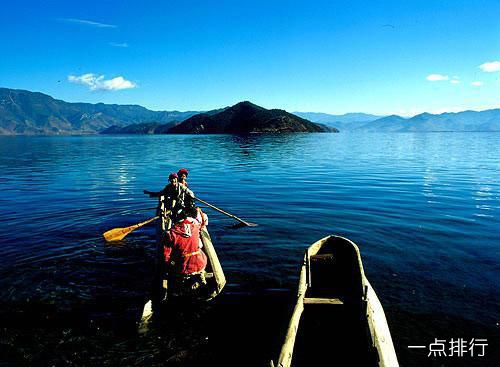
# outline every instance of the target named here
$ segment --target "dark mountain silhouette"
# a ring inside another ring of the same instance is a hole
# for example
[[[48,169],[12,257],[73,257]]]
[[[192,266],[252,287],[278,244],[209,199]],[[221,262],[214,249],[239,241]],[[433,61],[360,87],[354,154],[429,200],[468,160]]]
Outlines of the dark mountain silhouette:
[[[123,105],[79,103],[70,103],[55,99],[42,93],[4,88],[0,88],[0,134],[15,135],[15,134],[32,135],[81,134],[94,134],[112,126],[120,127],[147,122],[152,122],[163,124],[176,121],[180,122],[198,113],[194,111],[183,112],[175,111],[152,111],[137,105]]]
[[[319,132],[338,131],[317,124],[282,110],[275,109],[269,110],[247,101],[244,101],[225,109],[221,112],[210,116],[206,114],[199,114],[191,117],[180,124],[170,129],[168,133],[203,134],[235,134],[258,133],[308,132]]]

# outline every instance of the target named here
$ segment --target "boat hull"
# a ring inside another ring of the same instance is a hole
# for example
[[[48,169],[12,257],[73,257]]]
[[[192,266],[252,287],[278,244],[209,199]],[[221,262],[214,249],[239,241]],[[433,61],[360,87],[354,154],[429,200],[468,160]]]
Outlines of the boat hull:
[[[192,302],[201,301],[208,301],[214,298],[221,293],[226,283],[226,279],[215,249],[208,230],[205,225],[200,232],[200,237],[203,245],[202,249],[207,257],[207,265],[205,271],[206,284],[200,289],[196,298],[183,299],[183,297],[173,297],[168,293],[169,287],[168,275],[165,269],[165,264],[162,240],[166,231],[168,231],[171,227],[170,211],[166,209],[161,197],[157,211],[159,218],[156,234],[156,256],[155,273],[153,282],[152,297],[145,304],[139,326],[139,330],[144,330],[155,312],[160,310],[162,306],[171,302],[184,301]]]
[[[282,367],[297,366],[322,365],[332,365],[341,361],[349,361],[349,365],[396,367],[398,363],[389,329],[381,303],[365,275],[358,246],[351,241],[339,236],[328,236],[316,242],[307,249],[301,269],[297,299],[277,364]]]

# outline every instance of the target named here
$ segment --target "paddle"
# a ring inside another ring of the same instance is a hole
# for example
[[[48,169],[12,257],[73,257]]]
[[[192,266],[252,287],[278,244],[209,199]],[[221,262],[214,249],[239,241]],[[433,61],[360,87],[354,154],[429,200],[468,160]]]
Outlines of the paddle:
[[[115,228],[108,231],[103,234],[104,239],[109,242],[114,241],[119,241],[126,237],[127,235],[136,229],[149,223],[159,218],[159,216],[155,216],[155,217],[149,219],[145,221],[128,227],[122,228]]]
[[[234,219],[238,221],[246,226],[253,227],[257,226],[257,224],[253,223],[247,222],[229,213],[228,213],[221,209],[216,207],[213,205],[199,198],[195,197],[194,199],[200,202],[217,211]]]

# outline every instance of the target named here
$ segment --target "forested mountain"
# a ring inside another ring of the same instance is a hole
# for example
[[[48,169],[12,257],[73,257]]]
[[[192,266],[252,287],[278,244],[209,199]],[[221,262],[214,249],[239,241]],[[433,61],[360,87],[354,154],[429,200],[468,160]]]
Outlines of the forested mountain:
[[[14,135],[19,134],[27,135],[88,134],[94,134],[114,125],[118,127],[147,122],[163,124],[175,121],[179,122],[198,113],[194,111],[183,112],[175,111],[152,111],[137,105],[128,105],[77,103],[70,103],[55,99],[42,93],[4,88],[0,88],[0,134]]]
[[[325,127],[282,110],[274,109],[269,110],[247,101],[243,101],[214,115],[200,114],[196,115],[169,130],[168,133],[211,134],[271,133],[294,132],[319,132],[338,131]]]

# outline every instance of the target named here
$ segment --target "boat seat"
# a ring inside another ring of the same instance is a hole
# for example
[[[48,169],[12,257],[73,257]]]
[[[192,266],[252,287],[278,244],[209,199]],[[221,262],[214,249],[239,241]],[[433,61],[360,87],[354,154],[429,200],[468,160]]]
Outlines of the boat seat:
[[[304,304],[315,304],[334,305],[341,305],[345,303],[341,300],[337,298],[315,298],[307,297],[305,298],[304,299]]]
[[[313,263],[331,264],[335,262],[335,260],[334,255],[330,253],[325,253],[327,254],[318,254],[311,256],[310,257],[310,262]]]

